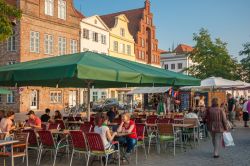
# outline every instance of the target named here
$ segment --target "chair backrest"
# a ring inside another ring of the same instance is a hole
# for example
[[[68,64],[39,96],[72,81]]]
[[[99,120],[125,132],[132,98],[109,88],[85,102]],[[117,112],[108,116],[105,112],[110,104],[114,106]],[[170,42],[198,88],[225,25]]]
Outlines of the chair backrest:
[[[75,121],[82,121],[82,117],[80,116],[76,116],[75,119]]]
[[[4,133],[0,133],[0,140],[5,140],[6,134]]]
[[[57,120],[55,121],[57,125],[58,124],[60,129],[64,130],[65,129],[66,129],[65,125],[63,120]]]
[[[68,121],[75,121],[75,118],[72,116],[68,116],[67,120],[68,118]]]
[[[120,124],[122,120],[119,118],[115,118],[117,119],[113,119],[113,123],[116,123]]]
[[[74,149],[85,150],[85,151],[89,150],[87,148],[86,139],[82,131],[80,130],[73,130],[75,131],[70,131],[71,141],[72,139],[72,144]]]
[[[158,124],[157,123],[158,133],[159,135],[163,135],[170,136],[174,135],[174,129],[172,124],[162,123]]]
[[[86,136],[89,147],[89,150],[92,151],[101,151],[101,152],[105,151],[104,145],[102,140],[100,134],[96,133],[87,133]]]
[[[30,129],[26,130],[23,130],[24,133],[29,133],[29,137],[28,142],[30,146],[37,146],[38,147],[39,146],[37,136],[34,130]]]
[[[141,118],[136,118],[134,119],[135,123],[142,123]]]
[[[28,146],[29,134],[29,133],[22,132],[18,132],[14,134],[14,138],[12,139],[20,141],[17,143],[19,144],[26,144],[26,148]]]
[[[146,119],[146,123],[151,124],[155,124],[157,120],[157,118],[155,117],[149,117]]]
[[[59,128],[59,124],[57,123],[49,123],[48,130],[58,129]]]
[[[47,124],[43,123],[41,125],[42,130],[47,130]]]
[[[177,115],[179,114],[175,115],[174,114],[174,119],[181,119],[185,117],[182,115]]]
[[[183,124],[191,124],[196,127],[198,126],[198,119],[194,118],[186,118],[183,120]]]
[[[51,147],[55,147],[55,143],[51,132],[47,130],[40,130],[42,131],[37,131],[40,138],[40,140],[43,146]]]
[[[92,126],[92,125],[88,123],[85,123],[80,125],[80,130],[86,134],[87,133],[91,132]]]
[[[173,119],[169,118],[164,118],[163,119],[159,119],[158,118],[157,123],[173,123]]]
[[[143,140],[145,137],[145,124],[136,124],[136,129],[137,139],[139,140]]]

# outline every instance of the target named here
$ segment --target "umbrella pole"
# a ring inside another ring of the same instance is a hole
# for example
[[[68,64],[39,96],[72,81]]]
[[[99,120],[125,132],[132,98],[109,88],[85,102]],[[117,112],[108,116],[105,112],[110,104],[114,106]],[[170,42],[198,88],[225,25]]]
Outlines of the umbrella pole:
[[[87,85],[87,118],[89,122],[90,120],[90,84],[91,84],[88,80]]]

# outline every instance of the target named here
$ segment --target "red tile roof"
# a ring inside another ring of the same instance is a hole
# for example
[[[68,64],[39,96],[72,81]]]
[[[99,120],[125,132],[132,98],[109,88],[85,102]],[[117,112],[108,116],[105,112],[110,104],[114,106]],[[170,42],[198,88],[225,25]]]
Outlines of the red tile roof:
[[[164,54],[168,53],[168,51],[160,49],[157,50],[161,53],[159,54]]]
[[[117,12],[119,13],[114,13],[106,15],[100,16],[101,18],[106,24],[109,28],[113,28],[115,24],[115,17],[124,13],[129,21],[129,23],[128,27],[131,34],[134,38],[136,41],[137,37],[137,34],[140,28],[140,22],[143,17],[143,14],[144,8],[137,8],[139,9],[134,9],[125,11]]]
[[[179,44],[174,51],[175,52],[178,54],[184,53],[188,53],[193,51],[193,47],[183,44]]]

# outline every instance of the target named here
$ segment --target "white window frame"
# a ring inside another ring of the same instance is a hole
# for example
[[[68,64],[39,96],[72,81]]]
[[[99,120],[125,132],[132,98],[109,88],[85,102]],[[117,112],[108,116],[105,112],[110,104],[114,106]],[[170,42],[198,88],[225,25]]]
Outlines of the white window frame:
[[[48,55],[53,55],[53,42],[54,38],[53,40],[53,35],[47,34],[46,34],[44,36],[44,53]]]
[[[45,0],[45,15],[53,16],[54,14],[54,0]]]
[[[98,35],[100,35],[96,32],[93,32],[92,35],[92,39],[94,42],[98,42]]]
[[[182,63],[178,63],[177,67],[179,68],[177,69],[183,69],[183,64]],[[181,67],[180,68],[180,66],[181,66]]]
[[[30,52],[35,53],[39,53],[40,51],[40,34],[39,32],[31,31],[30,34]]]
[[[11,104],[15,103],[15,98],[14,91],[13,91],[9,94],[7,94],[7,98],[6,102],[7,104]]]
[[[59,55],[65,55],[67,52],[67,41],[65,37],[59,37],[58,40],[58,49]]]
[[[171,70],[175,70],[176,68],[175,64],[171,64]]]
[[[96,91],[95,90],[92,94],[92,98],[93,102],[98,101],[98,92]]]
[[[102,93],[101,91],[101,99],[104,99],[104,101],[107,97],[107,92],[103,91]]]
[[[168,64],[165,64],[164,67],[167,71],[168,69]]]
[[[83,38],[85,39],[89,39],[89,30],[84,28],[83,29]]]
[[[6,63],[8,65],[12,65],[17,63],[16,60],[11,60]]]
[[[139,50],[139,59],[142,59],[142,52],[143,51]]]
[[[118,41],[114,41],[113,44],[113,50],[114,52],[118,52],[119,50],[119,45]]]
[[[127,54],[130,55],[131,55],[131,45],[127,45]]]
[[[12,51],[10,52],[16,51],[16,39],[15,34],[16,36],[14,29],[13,31],[13,35],[8,38],[7,45],[7,51]]]
[[[142,51],[142,56],[141,54],[143,60],[144,58],[145,60],[145,53],[146,52]]]
[[[126,52],[126,45],[124,44],[122,44],[122,53],[125,54]]]
[[[70,42],[70,53],[72,54],[77,53],[77,40],[75,40],[71,39]]]
[[[62,103],[63,97],[62,91],[50,91],[50,103],[53,104],[58,104]]]
[[[142,38],[141,43],[142,47],[145,47],[145,40],[143,39]]]
[[[106,35],[103,35],[102,33],[101,38],[101,42],[102,44],[106,44]]]
[[[66,20],[66,13],[67,7],[66,0],[58,0],[58,18],[61,19]]]

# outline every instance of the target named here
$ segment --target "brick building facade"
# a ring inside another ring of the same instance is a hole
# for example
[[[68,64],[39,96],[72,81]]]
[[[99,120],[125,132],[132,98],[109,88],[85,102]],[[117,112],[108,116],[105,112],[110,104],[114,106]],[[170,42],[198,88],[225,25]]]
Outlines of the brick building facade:
[[[84,16],[73,7],[73,0],[6,0],[7,3],[18,7],[22,12],[22,19],[16,23],[13,28],[14,30],[13,36],[9,38],[6,42],[0,43],[0,65],[10,64],[38,59],[79,52],[80,46],[80,21]],[[21,111],[26,111],[31,109],[38,110],[43,110],[48,107],[54,110],[57,109],[61,109],[68,103],[73,104],[76,102],[80,95],[77,89],[65,89],[33,87],[22,87],[20,88],[12,88],[13,92],[13,96],[11,95],[3,96],[5,95],[0,96],[0,107],[3,107],[7,109],[12,109],[17,112]]]
[[[150,8],[151,7],[150,2],[151,1],[147,0],[145,2],[145,6],[142,8],[125,11],[120,12],[101,16],[101,17],[108,27],[113,27],[115,23],[115,17],[122,14],[125,14],[129,21],[128,27],[130,32],[134,38],[135,42],[135,50],[134,50],[137,62],[148,64],[155,66],[160,67],[160,52],[158,48],[158,41],[156,38],[156,27],[154,26],[153,19],[153,15]]]

